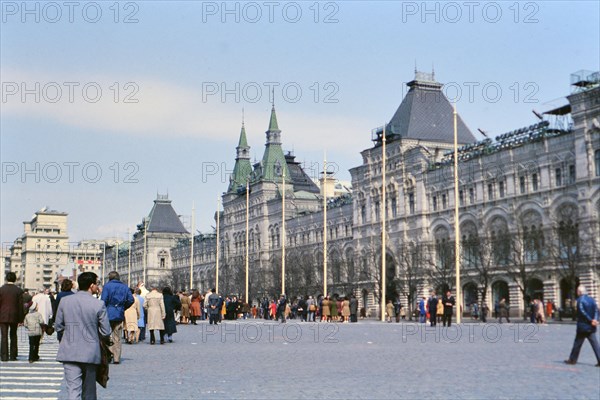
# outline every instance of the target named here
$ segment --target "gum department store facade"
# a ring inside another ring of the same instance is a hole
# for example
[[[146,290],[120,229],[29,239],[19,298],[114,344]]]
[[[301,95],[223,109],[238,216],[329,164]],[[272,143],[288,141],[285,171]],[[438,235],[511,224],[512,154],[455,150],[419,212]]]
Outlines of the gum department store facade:
[[[479,143],[458,116],[460,232],[461,236],[461,281],[464,306],[483,299],[492,310],[494,302],[505,296],[511,304],[511,315],[520,315],[525,299],[536,297],[554,301],[559,307],[568,307],[573,287],[581,281],[595,298],[599,297],[600,267],[600,90],[597,73],[578,77],[566,105],[550,111],[531,125]],[[363,164],[351,169],[353,194],[333,195],[335,180],[330,176],[320,178],[321,189],[312,181],[292,155],[284,153],[276,112],[272,107],[263,159],[252,166],[246,132],[242,123],[235,165],[219,216],[220,228],[219,292],[239,295],[244,293],[246,222],[246,182],[249,181],[249,289],[252,300],[277,294],[281,288],[282,190],[286,198],[286,291],[289,296],[323,294],[323,189],[327,194],[328,294],[356,294],[360,305],[377,315],[381,262],[382,174],[382,127],[372,132],[374,146],[362,151]],[[417,73],[406,96],[386,127],[387,177],[387,218],[386,275],[388,296],[400,298],[405,306],[436,288],[438,292],[454,285],[453,109],[432,74]],[[176,288],[189,287],[190,238],[167,198],[159,195],[148,218],[139,227],[132,240],[132,278],[134,282],[142,277],[144,239],[146,240],[148,283],[169,282]],[[216,239],[215,233],[194,236],[194,286],[205,291],[215,285]],[[128,271],[127,245],[120,249],[119,271]],[[115,262],[112,252],[107,252],[107,269]]]

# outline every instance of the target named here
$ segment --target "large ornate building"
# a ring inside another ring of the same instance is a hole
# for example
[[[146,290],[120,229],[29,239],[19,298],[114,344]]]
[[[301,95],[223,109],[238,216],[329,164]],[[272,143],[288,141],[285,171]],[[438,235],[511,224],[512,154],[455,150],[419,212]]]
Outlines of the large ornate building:
[[[214,215],[219,221],[219,292],[244,295],[246,255],[246,225],[248,238],[249,293],[252,300],[280,292],[283,243],[286,243],[286,292],[291,296],[323,293],[323,232],[327,234],[328,294],[356,295],[364,308],[378,312],[381,289],[382,218],[386,217],[386,294],[410,305],[431,290],[455,290],[453,143],[454,138],[453,109],[433,75],[419,73],[408,85],[409,91],[387,125],[372,131],[373,146],[362,152],[363,164],[351,169],[353,194],[329,195],[332,177],[325,173],[318,185],[309,178],[293,155],[282,150],[282,132],[273,106],[266,135],[265,151],[261,161],[251,165],[245,125],[241,130],[234,169],[226,192],[222,195],[223,209]],[[488,140],[478,141],[458,115],[459,183],[458,187],[462,305],[465,310],[474,302],[485,302],[491,308],[501,297],[510,301],[512,313],[519,315],[530,299],[537,297],[554,301],[559,307],[568,308],[578,282],[587,285],[591,294],[598,297],[600,251],[600,87],[598,74],[579,74],[566,105],[549,111],[529,125]],[[171,212],[170,222],[159,230],[166,242],[148,253],[153,261],[165,260],[163,264],[149,267],[149,280],[169,279],[178,287],[189,287],[191,242],[187,233]],[[193,237],[193,286],[204,290],[215,285],[217,240],[215,232]],[[132,245],[138,257],[145,232],[141,225]],[[387,181],[383,182],[382,154],[385,133]],[[324,231],[324,192],[327,197],[326,227]],[[285,196],[285,235],[281,228]],[[141,277],[140,262],[134,264],[135,275]],[[382,199],[384,184],[387,193],[385,205]]]
[[[551,111],[540,121],[489,140],[475,142],[465,125],[458,119],[458,140],[464,144],[459,150],[459,215],[463,309],[474,302],[485,300],[489,307],[504,296],[512,304],[514,313],[519,313],[530,299],[537,297],[553,301],[566,309],[578,282],[586,284],[594,296],[598,296],[600,249],[600,89],[597,74],[579,80],[584,88],[569,96],[569,104]],[[412,300],[428,293],[429,288],[441,290],[454,286],[454,206],[453,151],[452,110],[433,77],[409,82],[409,92],[386,128],[387,148],[387,205],[381,205],[382,177],[382,130],[375,131],[375,146],[362,152],[364,165],[351,169],[354,191],[352,252],[360,258],[364,270],[373,262],[369,254],[381,252],[377,247],[382,209],[386,208],[388,220],[387,244],[388,292]]]
[[[600,244],[600,91],[597,74],[580,75],[566,105],[548,112],[529,126],[478,143],[460,117],[456,118],[459,148],[459,210],[462,307],[483,300],[490,306],[503,297],[511,303],[513,312],[518,315],[532,297],[544,298],[566,308],[578,282],[586,284],[594,296],[598,295]],[[353,195],[327,199],[328,281],[329,293],[356,294],[364,307],[378,310],[380,288],[381,223],[384,211],[387,219],[386,274],[387,294],[411,303],[432,290],[454,289],[454,247],[453,110],[433,76],[419,73],[409,85],[408,93],[386,127],[373,130],[373,147],[362,151],[363,164],[351,169]],[[242,293],[245,270],[246,206],[246,182],[248,186],[250,293],[253,298],[277,292],[281,282],[282,227],[282,194],[286,199],[286,290],[290,295],[321,294],[323,282],[323,196],[290,155],[285,156],[274,107],[266,134],[265,152],[261,162],[251,167],[244,126],[240,135],[236,163],[220,214],[220,291]],[[196,276],[201,287],[214,286],[215,237],[199,236],[195,259]],[[175,265],[189,269],[189,244],[182,243],[172,251]],[[382,204],[382,138],[385,131],[387,147],[386,205]]]

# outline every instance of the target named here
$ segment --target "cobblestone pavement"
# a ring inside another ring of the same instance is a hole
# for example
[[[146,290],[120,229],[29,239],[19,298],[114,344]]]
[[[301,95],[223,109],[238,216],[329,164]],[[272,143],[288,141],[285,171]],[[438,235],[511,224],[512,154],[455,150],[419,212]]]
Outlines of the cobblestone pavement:
[[[111,365],[108,389],[97,388],[101,399],[345,399],[441,399],[456,398],[479,399],[600,399],[600,372],[589,344],[584,345],[578,365],[572,366],[563,364],[570,351],[575,333],[575,325],[486,324],[464,324],[450,328],[432,328],[413,323],[385,323],[365,320],[355,324],[302,323],[291,321],[285,324],[256,321],[227,322],[213,327],[202,321],[198,326],[179,326],[173,343],[151,345],[147,343],[124,345],[121,365]],[[63,383],[58,398],[66,398]],[[26,354],[27,344],[21,346],[21,355]],[[2,372],[13,364],[2,363]]]

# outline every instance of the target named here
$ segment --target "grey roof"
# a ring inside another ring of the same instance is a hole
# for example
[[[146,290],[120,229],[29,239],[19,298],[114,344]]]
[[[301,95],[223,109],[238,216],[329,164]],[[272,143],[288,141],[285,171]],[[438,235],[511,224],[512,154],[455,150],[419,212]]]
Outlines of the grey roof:
[[[171,204],[171,201],[165,196],[158,195],[158,199],[154,200],[154,205],[149,216],[148,232],[180,233],[189,233],[185,228]]]
[[[404,138],[450,143],[454,142],[453,108],[441,89],[443,84],[436,82],[431,75],[428,80],[420,80],[416,79],[406,84],[410,89],[390,121],[387,127],[386,135],[391,134],[399,135]],[[462,144],[473,143],[476,139],[461,118],[457,115],[458,142]],[[428,74],[419,74],[419,78]]]
[[[304,191],[312,193],[320,193],[320,189],[306,173],[303,169],[299,162],[295,162],[295,156],[288,152],[285,156],[287,166],[290,173],[293,186],[295,191]]]

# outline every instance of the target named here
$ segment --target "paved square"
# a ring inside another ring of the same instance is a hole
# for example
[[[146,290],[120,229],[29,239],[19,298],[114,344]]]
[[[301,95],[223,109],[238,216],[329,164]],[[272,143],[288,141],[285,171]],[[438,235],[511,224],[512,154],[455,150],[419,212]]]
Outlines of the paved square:
[[[141,398],[146,399],[196,398],[207,399],[343,399],[461,398],[478,399],[600,399],[600,372],[589,344],[584,345],[578,365],[570,366],[563,364],[570,351],[576,326],[568,324],[533,325],[525,324],[464,324],[450,328],[432,328],[412,323],[385,323],[370,321],[353,324],[300,323],[292,321],[282,324],[257,320],[226,322],[216,327],[203,322],[196,326],[179,326],[173,343],[151,346],[148,342],[135,345],[124,345],[122,364],[111,366],[109,389],[97,388],[101,399]],[[61,397],[65,394],[63,383]]]

